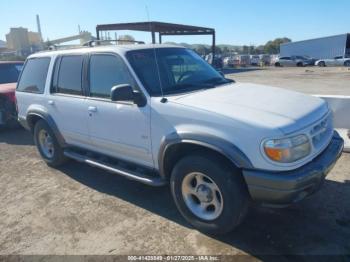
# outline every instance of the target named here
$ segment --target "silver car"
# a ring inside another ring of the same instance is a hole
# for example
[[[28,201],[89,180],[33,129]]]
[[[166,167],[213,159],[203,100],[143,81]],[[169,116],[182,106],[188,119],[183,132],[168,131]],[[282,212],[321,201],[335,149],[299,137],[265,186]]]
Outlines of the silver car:
[[[288,57],[290,56],[286,56],[278,58],[276,62],[275,61],[275,66],[277,67],[288,66],[292,66],[303,67],[308,65],[309,64],[307,60],[307,59],[304,58],[300,56],[294,56]]]
[[[338,56],[331,59],[323,59],[316,61],[316,65],[321,67],[330,66],[345,66],[350,67],[350,56]]]

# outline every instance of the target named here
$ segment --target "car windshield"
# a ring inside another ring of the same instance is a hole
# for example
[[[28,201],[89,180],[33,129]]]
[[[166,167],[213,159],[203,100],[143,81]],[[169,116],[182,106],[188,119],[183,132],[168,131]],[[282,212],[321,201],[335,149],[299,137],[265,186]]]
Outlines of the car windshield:
[[[146,49],[129,51],[126,56],[138,76],[140,80],[147,90],[152,96],[158,96],[162,95],[161,89],[163,90],[163,94],[175,94],[189,92],[202,89],[215,87],[220,85],[229,83],[234,81],[223,78],[224,77],[192,50],[181,48],[157,48],[153,49]],[[159,74],[157,69],[157,68],[159,68]]]
[[[14,83],[17,82],[18,78],[23,66],[22,64],[0,64],[0,84],[10,83]]]

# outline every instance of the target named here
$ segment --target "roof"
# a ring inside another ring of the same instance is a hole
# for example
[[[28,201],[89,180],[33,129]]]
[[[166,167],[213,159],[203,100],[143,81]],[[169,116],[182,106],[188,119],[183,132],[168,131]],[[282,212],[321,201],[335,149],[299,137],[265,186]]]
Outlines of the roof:
[[[111,52],[124,53],[131,50],[151,49],[158,48],[186,48],[177,45],[161,44],[144,44],[138,45],[132,44],[130,45],[105,45],[90,47],[86,47],[70,49],[61,50],[47,51],[39,52],[32,55],[28,58],[38,57],[53,56],[58,55],[71,54],[88,53],[92,51],[105,52]]]
[[[0,64],[24,64],[24,61],[0,61]]]
[[[6,93],[15,92],[16,87],[17,83],[7,83],[5,84],[0,84],[0,93]]]
[[[175,35],[179,34],[184,35],[188,34],[193,35],[198,34],[196,35],[203,34],[211,34],[215,33],[215,29],[211,28],[202,27],[186,25],[169,23],[159,22],[153,21],[151,22],[143,22],[127,23],[107,24],[97,25],[96,30],[99,31],[123,30],[129,30],[149,32],[155,32],[159,33],[163,35]]]

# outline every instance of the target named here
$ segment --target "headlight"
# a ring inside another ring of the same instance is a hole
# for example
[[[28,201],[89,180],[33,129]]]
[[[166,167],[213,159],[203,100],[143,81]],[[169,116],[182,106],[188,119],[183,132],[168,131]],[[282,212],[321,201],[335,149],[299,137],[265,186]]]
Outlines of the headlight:
[[[263,145],[265,153],[271,160],[282,163],[291,163],[303,158],[310,154],[311,148],[310,141],[306,135],[299,135],[294,137],[282,139],[274,139],[266,141]]]

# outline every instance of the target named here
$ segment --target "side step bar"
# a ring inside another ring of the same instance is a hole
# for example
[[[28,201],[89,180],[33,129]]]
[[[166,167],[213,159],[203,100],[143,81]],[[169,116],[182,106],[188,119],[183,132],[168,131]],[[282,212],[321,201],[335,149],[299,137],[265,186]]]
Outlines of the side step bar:
[[[103,169],[112,173],[120,175],[125,177],[129,179],[137,181],[147,185],[153,186],[157,186],[157,187],[166,185],[168,181],[166,181],[160,177],[153,177],[146,175],[140,173],[136,171],[130,171],[124,168],[100,162],[83,154],[78,153],[70,150],[65,150],[64,155],[69,158],[76,160],[76,161],[88,164],[88,165]]]

